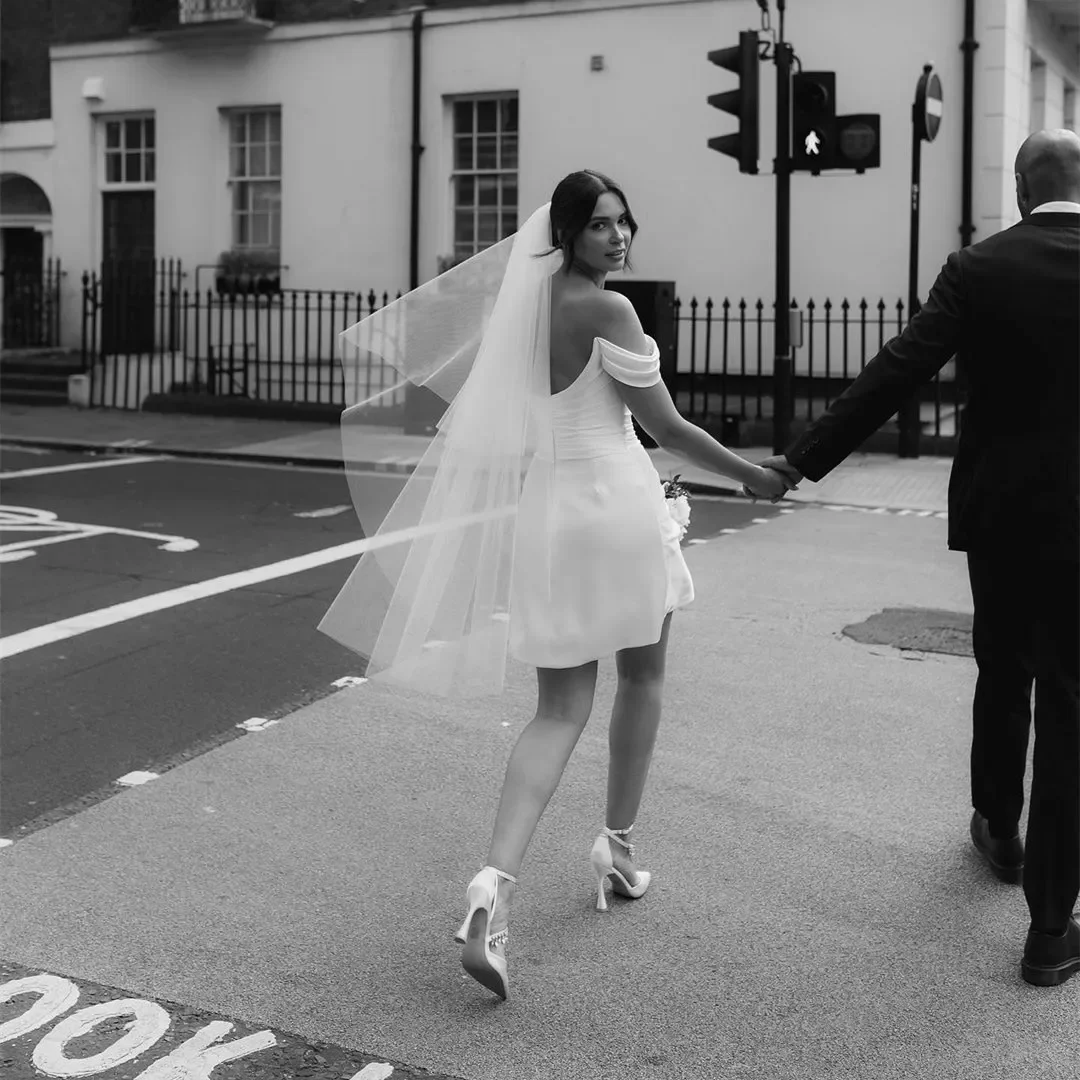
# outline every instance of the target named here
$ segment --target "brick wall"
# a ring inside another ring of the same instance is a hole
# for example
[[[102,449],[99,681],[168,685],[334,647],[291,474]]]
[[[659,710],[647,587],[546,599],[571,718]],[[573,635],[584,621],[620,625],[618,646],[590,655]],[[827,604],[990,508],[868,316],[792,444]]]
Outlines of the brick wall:
[[[2,31],[0,35],[0,121],[7,122],[47,119],[51,115],[49,58],[48,51],[51,23],[51,0],[4,0]]]
[[[130,32],[133,0],[4,0],[3,32],[0,36],[0,120],[10,121],[48,118],[51,113],[48,45],[100,40],[128,38]],[[291,23],[381,16],[410,6],[415,0],[366,0],[362,4],[351,0],[276,0],[275,21],[282,23]],[[505,0],[428,0],[430,7],[482,6]],[[180,0],[154,0],[163,10],[177,4]]]
[[[51,0],[53,15],[53,42],[57,44],[128,37],[129,28],[131,0]]]

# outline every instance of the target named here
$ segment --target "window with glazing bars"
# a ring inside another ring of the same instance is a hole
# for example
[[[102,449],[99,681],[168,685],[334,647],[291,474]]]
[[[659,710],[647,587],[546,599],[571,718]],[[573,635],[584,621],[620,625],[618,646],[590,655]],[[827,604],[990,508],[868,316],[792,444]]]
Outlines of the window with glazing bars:
[[[467,258],[515,232],[518,227],[518,99],[516,94],[457,98],[452,101],[453,131],[453,240],[455,261]]]
[[[153,117],[130,117],[105,120],[105,182],[107,186],[145,185],[155,182],[155,125]]]
[[[280,248],[281,220],[281,108],[230,111],[230,169],[229,182],[232,188],[232,248],[240,250],[262,249],[275,251]]]

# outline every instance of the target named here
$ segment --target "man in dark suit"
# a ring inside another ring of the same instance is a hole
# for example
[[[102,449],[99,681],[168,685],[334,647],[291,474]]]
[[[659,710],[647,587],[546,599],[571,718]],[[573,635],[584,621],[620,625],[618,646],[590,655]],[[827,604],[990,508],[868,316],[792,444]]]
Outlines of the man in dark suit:
[[[921,310],[900,335],[890,340],[827,412],[780,455],[761,462],[786,474],[790,483],[821,479],[892,415],[954,355],[968,384],[969,397],[949,485],[948,539],[949,549],[966,552],[974,606],[973,647],[978,671],[973,707],[971,838],[998,878],[1022,883],[1032,919],[1020,968],[1026,982],[1054,986],[1080,970],[1080,925],[1072,914],[1080,888],[1080,466],[1080,137],[1069,129],[1037,131],[1024,142],[1015,161],[1016,196],[1022,220],[1012,227],[949,256]],[[1026,850],[1019,836],[1033,682],[1035,690],[1035,743]]]

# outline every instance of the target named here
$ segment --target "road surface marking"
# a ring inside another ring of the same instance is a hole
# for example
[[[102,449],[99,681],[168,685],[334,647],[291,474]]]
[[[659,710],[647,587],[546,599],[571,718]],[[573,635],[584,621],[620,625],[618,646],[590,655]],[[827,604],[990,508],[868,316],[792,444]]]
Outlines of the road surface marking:
[[[350,1080],[388,1080],[392,1075],[394,1071],[394,1066],[388,1063],[371,1062],[353,1076]]]
[[[141,771],[135,771],[118,778],[115,782],[124,786],[139,786],[159,778],[159,774],[153,772]]]
[[[0,638],[0,660],[95,630],[205,598],[298,573],[420,537],[447,531],[450,524],[465,526],[512,515],[514,508],[502,507],[476,514],[467,515],[449,523],[413,527],[351,542],[273,563],[164,591]]]
[[[121,458],[74,463],[49,467],[20,470],[0,473],[0,478],[4,480],[54,474],[80,470],[121,466],[162,460],[158,457],[146,456],[129,456]]]
[[[56,513],[27,507],[0,506],[0,533],[13,532],[54,533],[53,537],[24,540],[0,545],[0,563],[16,561],[34,555],[37,549],[44,546],[108,534],[160,541],[158,548],[169,552],[186,552],[199,548],[199,542],[189,538],[100,525],[59,521]]]
[[[0,1004],[33,993],[38,999],[20,1014],[0,1024],[0,1042],[8,1042],[60,1021],[37,1042],[29,1058],[39,1075],[62,1077],[100,1075],[138,1058],[155,1046],[172,1024],[171,1014],[157,1002],[136,998],[122,998],[87,1006],[59,1020],[77,1004],[80,991],[75,981],[44,973],[0,984]],[[221,1040],[235,1028],[232,1022],[217,1020],[206,1024],[192,1036],[137,1074],[144,1080],[167,1080],[207,1078],[217,1066],[278,1045],[277,1036],[267,1028],[225,1044]],[[125,1025],[108,1024],[108,1031],[115,1039],[93,1056],[68,1055],[68,1045],[84,1038],[102,1024],[131,1017]]]
[[[331,685],[337,688],[349,687],[363,684],[368,681],[366,677],[350,676],[345,676],[334,681]]]
[[[294,513],[294,516],[301,518],[320,518],[336,516],[352,509],[352,505],[340,505],[314,510]]]
[[[249,732],[255,732],[263,730],[278,723],[278,720],[270,720],[258,717],[254,717],[235,725],[239,728]]]

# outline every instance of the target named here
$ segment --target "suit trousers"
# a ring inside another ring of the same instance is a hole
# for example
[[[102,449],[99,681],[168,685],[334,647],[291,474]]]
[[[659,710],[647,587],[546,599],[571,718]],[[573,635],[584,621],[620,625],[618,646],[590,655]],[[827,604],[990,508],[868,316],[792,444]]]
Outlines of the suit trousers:
[[[1031,716],[1030,706],[1033,683],[1035,741],[1023,880],[1033,928],[1057,933],[1066,926],[1080,889],[1080,562],[1067,559],[1047,559],[1019,552],[1004,553],[967,553],[974,609],[973,646],[978,672],[973,705],[973,735],[971,755],[972,806],[989,820],[991,835],[1010,836],[1016,833],[1024,801],[1024,777]]]

